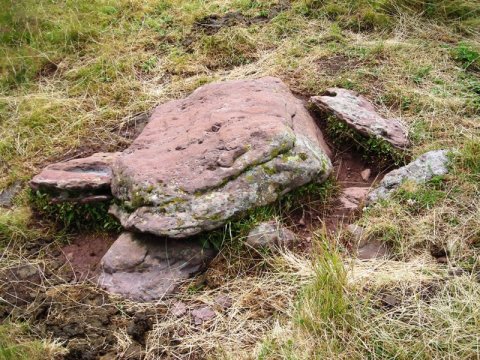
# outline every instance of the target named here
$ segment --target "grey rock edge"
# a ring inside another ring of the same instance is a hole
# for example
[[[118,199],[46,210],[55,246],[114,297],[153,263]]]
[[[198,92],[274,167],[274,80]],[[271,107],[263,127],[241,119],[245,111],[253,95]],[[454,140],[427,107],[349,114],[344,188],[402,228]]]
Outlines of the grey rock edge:
[[[5,207],[7,208],[13,205],[13,202],[16,195],[21,191],[22,187],[22,182],[20,181],[15,181],[15,182],[6,188],[2,190],[0,190],[0,207]]]
[[[175,291],[179,284],[193,275],[204,269],[215,254],[213,250],[203,248],[200,244],[187,240],[176,240],[160,239],[152,235],[144,234],[123,233],[115,242],[102,259],[102,272],[98,281],[99,285],[109,291],[137,301],[151,301],[162,297]]]
[[[386,258],[390,257],[389,248],[386,243],[378,240],[369,240],[365,233],[365,229],[360,226],[356,224],[350,224],[344,229],[350,233],[353,238],[354,242],[354,247],[357,258],[361,260],[365,260],[382,258]]]
[[[268,77],[263,79],[232,81],[207,85],[196,90],[187,98],[166,103],[156,108],[147,126],[131,146],[118,157],[113,166],[112,194],[123,204],[111,206],[111,213],[118,218],[123,226],[130,231],[143,232],[173,238],[183,238],[220,227],[233,216],[254,207],[266,205],[291,190],[312,181],[323,182],[331,172],[332,166],[328,155],[329,151],[318,128],[300,100],[296,99],[279,79]]]
[[[409,140],[402,124],[397,119],[387,119],[379,115],[373,105],[365,98],[354,91],[337,88],[331,88],[326,91],[325,95],[311,97],[310,101],[324,112],[333,113],[336,117],[361,134],[370,137],[377,137],[386,141],[396,148],[403,149],[409,146]]]
[[[367,204],[371,204],[378,201],[378,200],[387,198],[404,182],[408,180],[418,183],[422,183],[431,179],[435,176],[439,176],[447,174],[449,170],[448,167],[449,163],[448,150],[433,150],[422,155],[414,161],[402,167],[388,173],[379,184],[377,188],[370,192],[367,197]]]

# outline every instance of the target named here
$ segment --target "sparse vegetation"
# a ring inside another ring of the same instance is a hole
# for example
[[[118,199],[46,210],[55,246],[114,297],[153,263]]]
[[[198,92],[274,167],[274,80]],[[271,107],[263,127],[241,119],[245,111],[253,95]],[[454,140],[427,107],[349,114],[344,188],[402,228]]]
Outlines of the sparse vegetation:
[[[367,137],[360,134],[351,128],[346,124],[340,121],[333,116],[328,116],[326,129],[328,134],[337,147],[347,147],[351,151],[355,151],[361,153],[364,160],[369,163],[374,164],[380,168],[397,167],[405,165],[408,155],[403,151],[396,149],[390,144],[379,137]]]
[[[64,351],[58,344],[45,341],[42,341],[28,338],[29,334],[28,325],[22,324],[18,324],[6,322],[0,326],[0,360],[28,360],[32,359],[45,360],[49,360],[61,356]]]
[[[155,305],[132,304],[107,297],[90,283],[61,278],[52,252],[59,234],[33,215],[26,191],[18,195],[11,209],[0,208],[0,246],[2,250],[0,276],[25,263],[43,264],[40,290],[28,279],[28,303],[8,304],[0,293],[0,359],[49,359],[59,352],[59,344],[46,341],[62,333],[62,326],[84,329],[71,313],[88,315],[88,330],[97,331],[110,321],[117,328],[102,330],[102,342],[88,334],[88,341],[98,341],[104,354],[126,358],[141,347],[146,360],[164,357],[291,359],[339,358],[348,359],[444,359],[479,358],[480,166],[480,7],[477,0],[294,0],[286,2],[279,0],[87,0],[67,1],[0,0],[0,190],[18,180],[27,180],[48,162],[125,148],[132,139],[121,130],[133,115],[151,109],[155,104],[186,95],[199,86],[213,81],[270,75],[279,77],[301,96],[320,95],[326,88],[338,86],[356,90],[370,99],[388,116],[400,118],[410,128],[412,158],[432,149],[453,148],[451,173],[422,185],[406,183],[390,198],[364,210],[356,221],[365,229],[365,239],[387,242],[392,252],[392,260],[360,262],[351,260],[341,232],[328,234],[320,228],[312,240],[316,245],[305,253],[257,254],[238,242],[256,222],[274,217],[291,226],[306,213],[321,218],[325,205],[337,195],[334,181],[321,186],[310,185],[288,194],[272,206],[258,209],[218,231],[204,236],[221,252],[205,275],[186,283],[174,299],[164,299]],[[113,230],[119,226],[106,215],[106,206],[75,208],[69,204],[53,205],[40,195],[36,206],[67,227],[84,228],[93,225]],[[171,304],[179,299],[189,304],[214,304],[216,296],[228,293],[234,300],[231,310],[218,314],[212,326],[200,327],[171,315]],[[358,139],[334,120],[328,124],[331,139],[354,138],[354,149],[388,163],[402,164],[406,159],[374,139]],[[126,333],[133,313],[153,311],[154,326],[141,346]],[[198,25],[213,15],[219,18],[235,12],[249,21],[229,21],[211,33]],[[62,345],[78,350],[74,336]],[[11,296],[10,282],[2,282],[0,288]],[[442,249],[442,263],[432,253],[432,248]],[[48,313],[49,327],[43,327]]]
[[[73,202],[53,203],[48,194],[38,192],[31,192],[30,198],[32,207],[47,219],[50,219],[67,231],[91,230],[112,231],[119,231],[121,227],[117,220],[107,213],[110,205],[109,201],[91,203],[79,204]]]

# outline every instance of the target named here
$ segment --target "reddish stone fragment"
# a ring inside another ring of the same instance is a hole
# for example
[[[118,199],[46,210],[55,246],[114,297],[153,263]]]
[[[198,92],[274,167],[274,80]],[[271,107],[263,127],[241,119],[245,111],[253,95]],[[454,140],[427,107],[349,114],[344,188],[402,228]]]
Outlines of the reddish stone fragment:
[[[325,95],[312,97],[311,102],[324,112],[331,113],[338,119],[365,136],[374,137],[378,137],[386,141],[396,148],[403,149],[409,146],[409,141],[405,130],[401,122],[395,119],[387,119],[378,114],[374,106],[364,97],[353,91],[339,88],[331,88],[326,91]]]

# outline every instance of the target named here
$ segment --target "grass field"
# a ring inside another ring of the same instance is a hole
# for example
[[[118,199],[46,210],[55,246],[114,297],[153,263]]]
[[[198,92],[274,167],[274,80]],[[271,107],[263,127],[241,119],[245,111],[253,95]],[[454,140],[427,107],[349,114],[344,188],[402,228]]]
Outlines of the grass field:
[[[234,295],[235,312],[218,320],[213,327],[196,332],[190,327],[180,344],[163,341],[179,325],[173,318],[158,318],[141,351],[148,360],[160,355],[171,358],[346,359],[480,359],[480,59],[480,3],[476,0],[210,0],[0,0],[0,190],[21,180],[23,187],[11,208],[0,208],[0,240],[2,269],[22,261],[45,262],[42,254],[25,258],[24,248],[41,240],[65,241],[65,233],[31,215],[26,182],[46,164],[62,159],[125,148],[131,140],[130,130],[137,114],[149,111],[154,105],[187,95],[199,86],[214,81],[274,75],[279,77],[301,96],[318,95],[332,85],[356,90],[373,101],[384,115],[400,118],[407,125],[413,144],[410,155],[414,157],[432,149],[455,149],[450,174],[423,185],[406,184],[390,199],[365,210],[357,222],[365,228],[367,238],[386,242],[393,250],[393,260],[361,262],[351,259],[344,246],[346,233],[326,234],[320,227],[313,240],[317,245],[310,259],[293,254],[265,255],[262,265],[247,265],[259,271],[243,271],[247,257],[237,247],[226,245],[221,255],[233,264],[220,286],[181,293],[182,300],[210,302],[222,290]],[[29,326],[30,317],[19,315],[0,327],[0,359],[50,358],[63,353],[62,344]],[[114,332],[115,344],[111,350],[127,359],[132,344],[122,322]],[[436,248],[447,254],[447,263],[439,263],[430,255]],[[44,283],[47,292],[62,291],[64,285]],[[84,283],[67,287],[94,287]]]

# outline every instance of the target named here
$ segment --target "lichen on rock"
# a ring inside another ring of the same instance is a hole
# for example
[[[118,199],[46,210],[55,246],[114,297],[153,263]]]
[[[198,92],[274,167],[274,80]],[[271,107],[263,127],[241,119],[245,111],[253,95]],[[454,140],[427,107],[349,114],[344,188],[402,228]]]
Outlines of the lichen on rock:
[[[207,85],[198,89],[187,98],[160,105],[154,112],[144,131],[118,159],[113,166],[112,190],[115,197],[127,204],[131,211],[126,212],[122,206],[112,205],[111,212],[120,219],[123,226],[131,231],[146,232],[161,236],[180,238],[186,237],[217,228],[234,216],[251,208],[271,203],[284,193],[312,181],[324,181],[331,171],[329,151],[318,128],[300,100],[296,99],[278,78],[263,78],[255,80],[231,81]]]

